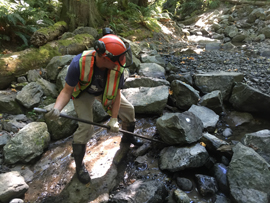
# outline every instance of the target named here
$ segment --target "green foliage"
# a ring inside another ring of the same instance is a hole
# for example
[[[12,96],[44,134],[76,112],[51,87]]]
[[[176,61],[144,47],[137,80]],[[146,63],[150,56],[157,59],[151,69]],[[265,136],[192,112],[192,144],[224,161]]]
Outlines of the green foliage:
[[[143,26],[152,31],[159,31],[159,26],[157,22],[154,18],[151,18],[152,13],[155,12],[160,12],[161,10],[157,8],[164,0],[159,0],[152,4],[147,6],[148,7],[141,7],[133,3],[129,2],[128,5],[128,9],[124,10],[120,10],[122,9],[117,5],[117,2],[109,1],[98,0],[97,2],[97,6],[100,13],[109,23],[109,27],[113,29],[115,33],[118,33],[122,35],[124,33],[130,33],[129,25],[132,25],[133,28],[140,28],[138,27]],[[123,24],[123,21],[128,22],[128,24]]]
[[[220,5],[220,0],[207,0],[206,3],[207,7],[210,9],[214,9],[219,7]]]
[[[29,46],[28,42],[32,34],[38,29],[42,27],[52,25],[58,20],[58,16],[57,12],[60,5],[57,6],[54,0],[53,1],[43,0],[25,0],[27,1],[22,0],[18,1],[19,0],[14,0],[13,3],[6,1],[0,1],[0,41],[10,41],[14,43],[24,44],[24,46]]]
[[[197,11],[202,10],[203,2],[203,0],[189,0],[185,1],[182,5],[181,3],[181,7],[180,12],[185,16],[186,16],[194,12],[195,11]]]

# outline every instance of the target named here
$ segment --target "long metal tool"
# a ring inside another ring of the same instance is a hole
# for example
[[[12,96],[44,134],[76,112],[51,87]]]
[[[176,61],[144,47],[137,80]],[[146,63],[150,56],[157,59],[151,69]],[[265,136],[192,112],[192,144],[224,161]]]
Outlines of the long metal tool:
[[[58,116],[69,119],[74,120],[85,123],[92,125],[98,126],[101,127],[108,129],[110,129],[110,127],[109,126],[97,123],[82,119],[70,116],[69,116],[65,114],[60,113],[60,115]],[[149,138],[133,133],[125,130],[119,129],[119,132],[126,133],[133,135],[137,137],[151,141],[157,142],[160,143],[167,145],[168,145],[168,144],[162,141],[161,141],[154,139]],[[39,108],[34,108],[34,111],[40,113],[48,113],[49,111],[45,109]]]

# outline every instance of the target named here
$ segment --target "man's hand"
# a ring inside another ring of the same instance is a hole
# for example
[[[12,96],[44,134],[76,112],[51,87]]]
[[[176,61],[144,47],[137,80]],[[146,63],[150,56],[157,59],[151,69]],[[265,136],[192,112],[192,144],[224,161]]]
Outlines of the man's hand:
[[[108,126],[110,127],[109,131],[116,133],[120,132],[119,131],[119,126],[118,119],[116,118],[111,118],[107,125]]]
[[[52,108],[54,109],[52,109],[47,113],[45,114],[45,118],[49,119],[50,120],[57,120],[59,118],[60,112],[58,109]]]

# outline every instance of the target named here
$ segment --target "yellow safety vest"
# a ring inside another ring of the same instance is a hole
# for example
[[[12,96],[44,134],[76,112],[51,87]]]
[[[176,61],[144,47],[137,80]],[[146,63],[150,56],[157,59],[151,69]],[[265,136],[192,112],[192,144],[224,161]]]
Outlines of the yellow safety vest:
[[[79,61],[80,69],[80,78],[78,83],[75,87],[72,95],[74,98],[78,97],[80,93],[84,90],[91,84],[92,78],[94,71],[94,58],[96,51],[92,50],[90,51],[84,51]],[[116,97],[119,84],[120,78],[123,72],[124,68],[119,65],[118,65],[116,69],[112,70],[108,70],[107,77],[106,85],[104,91],[102,101],[103,106],[109,115],[111,115],[111,107]]]

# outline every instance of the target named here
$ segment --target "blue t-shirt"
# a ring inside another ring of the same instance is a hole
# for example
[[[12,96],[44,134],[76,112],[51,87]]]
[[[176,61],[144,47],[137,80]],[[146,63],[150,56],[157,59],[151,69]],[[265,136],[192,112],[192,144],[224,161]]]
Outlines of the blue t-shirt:
[[[102,70],[96,66],[96,63],[94,63],[94,72],[91,83],[86,90],[89,94],[92,94],[96,96],[103,94],[104,89],[105,89],[107,77],[107,73],[108,69]],[[67,84],[72,87],[76,86],[79,81],[80,75],[80,70],[79,61],[81,57],[82,54],[78,54],[78,55],[74,57],[68,69],[68,71],[65,79]],[[120,78],[119,85],[118,89],[122,89],[124,84],[124,74],[122,74]]]

